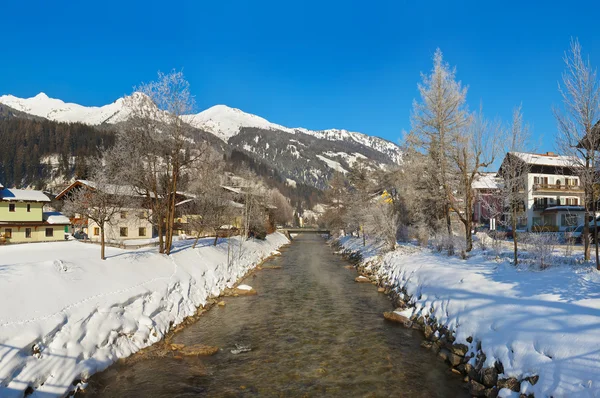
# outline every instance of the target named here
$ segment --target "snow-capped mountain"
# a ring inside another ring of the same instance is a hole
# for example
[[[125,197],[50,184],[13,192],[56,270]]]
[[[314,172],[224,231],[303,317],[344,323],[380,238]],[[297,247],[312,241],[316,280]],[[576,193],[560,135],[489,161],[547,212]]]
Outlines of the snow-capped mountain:
[[[55,121],[62,122],[77,122],[92,125],[99,125],[103,123],[114,123],[125,120],[129,113],[126,109],[125,104],[125,100],[121,98],[110,104],[100,107],[88,107],[73,103],[66,103],[61,100],[48,97],[45,93],[40,93],[33,97],[25,99],[20,98],[9,95],[0,96],[0,103],[4,104],[16,110]]]
[[[221,147],[228,147],[230,151],[236,150],[278,171],[283,178],[323,188],[334,171],[347,173],[357,160],[369,162],[373,167],[382,167],[389,164],[399,164],[402,154],[399,147],[393,143],[380,138],[341,129],[311,130],[304,128],[291,128],[270,122],[264,118],[223,105],[217,105],[197,114],[184,116],[185,121],[197,129],[198,138],[218,142]],[[131,113],[131,106],[154,106],[147,97],[140,93],[135,93],[130,97],[121,98],[110,104],[99,107],[88,107],[51,98],[41,92],[35,97],[24,99],[8,95],[0,96],[0,103],[17,111],[59,122],[77,122],[90,125],[109,125],[126,121]],[[154,114],[161,118],[161,111]]]
[[[223,105],[217,105],[197,114],[185,116],[186,121],[195,127],[209,132],[217,136],[226,142],[241,132],[242,128],[252,128],[279,131],[291,134],[302,133],[329,141],[344,141],[355,142],[371,148],[388,156],[393,162],[398,163],[401,159],[401,152],[399,147],[393,143],[380,138],[366,135],[361,133],[348,131],[343,129],[311,130],[304,128],[291,128],[270,122],[262,117],[247,113],[241,110]]]

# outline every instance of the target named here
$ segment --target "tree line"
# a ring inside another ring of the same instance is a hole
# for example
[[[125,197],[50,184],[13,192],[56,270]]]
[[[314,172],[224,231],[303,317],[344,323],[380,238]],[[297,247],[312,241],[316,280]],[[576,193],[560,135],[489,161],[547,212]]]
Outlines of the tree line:
[[[39,189],[44,188],[51,177],[69,177],[73,175],[79,178],[85,177],[87,173],[86,158],[95,156],[115,144],[115,132],[101,129],[78,123],[60,123],[47,120],[38,120],[8,117],[0,119],[0,181],[6,186],[27,186],[31,185]],[[57,162],[53,165],[43,162],[53,156]]]

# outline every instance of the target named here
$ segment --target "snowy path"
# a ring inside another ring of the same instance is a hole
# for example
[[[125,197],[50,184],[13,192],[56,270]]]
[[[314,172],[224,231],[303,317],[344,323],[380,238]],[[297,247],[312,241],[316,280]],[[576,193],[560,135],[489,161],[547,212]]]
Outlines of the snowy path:
[[[211,238],[199,242],[199,247],[191,249],[191,241],[178,242],[171,256],[159,255],[154,247],[132,251],[107,247],[107,261],[99,260],[99,246],[72,242],[7,246],[0,248],[0,379],[0,396],[21,396],[29,386],[36,388],[33,396],[59,396],[67,393],[74,379],[84,379],[94,372],[104,369],[113,362],[161,339],[169,329],[191,314],[211,296],[232,285],[251,268],[288,240],[281,234],[273,234],[265,241],[246,241],[242,246],[236,237],[229,244],[225,241],[213,248]]]
[[[479,340],[487,359],[486,366],[492,366],[498,359],[504,366],[504,377],[523,378],[539,374],[539,381],[533,386],[527,382],[521,384],[521,393],[535,393],[535,397],[600,397],[600,274],[591,266],[560,266],[541,271],[520,270],[507,263],[492,261],[480,254],[465,261],[408,247],[402,247],[379,258],[376,247],[371,246],[367,248],[366,261],[373,260],[377,275],[406,288],[417,311],[435,316],[438,321],[456,331],[457,342],[467,344],[467,337],[473,336],[472,351]],[[352,250],[362,250],[362,241],[345,238],[341,241],[345,247]],[[509,397],[507,389],[501,392]]]

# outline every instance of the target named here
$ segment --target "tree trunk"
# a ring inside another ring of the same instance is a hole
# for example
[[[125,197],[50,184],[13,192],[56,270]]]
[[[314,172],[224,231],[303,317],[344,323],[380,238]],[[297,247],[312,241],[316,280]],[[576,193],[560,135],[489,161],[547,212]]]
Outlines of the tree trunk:
[[[600,258],[599,254],[598,231],[598,224],[596,214],[596,200],[593,189],[592,190],[591,199],[592,203],[592,207],[594,222],[594,239],[595,253],[597,271],[598,269],[600,272]]]
[[[465,227],[466,229],[466,252],[468,252],[472,251],[473,247],[473,240],[470,226],[471,222],[467,222]]]
[[[200,232],[198,232],[195,240],[192,246],[192,249],[195,249],[198,242],[200,238]]]
[[[362,231],[363,243],[363,247],[366,246],[366,238],[365,234],[364,227],[360,226],[362,227],[360,228]]]
[[[512,221],[513,240],[513,244],[514,264],[517,265],[518,263],[518,253],[517,232],[516,230],[517,226],[517,209],[516,205],[513,204],[512,215]]]
[[[105,257],[105,235],[104,226],[103,223],[100,227],[101,233],[101,259],[103,260],[107,259]]]
[[[216,246],[218,242],[218,233],[215,233],[215,238],[213,244],[213,246]]]

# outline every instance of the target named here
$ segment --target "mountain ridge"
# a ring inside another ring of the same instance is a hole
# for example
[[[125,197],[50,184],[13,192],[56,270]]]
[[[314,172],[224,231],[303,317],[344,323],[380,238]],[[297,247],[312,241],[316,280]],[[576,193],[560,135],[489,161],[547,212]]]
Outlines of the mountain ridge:
[[[371,148],[388,156],[393,163],[400,163],[402,154],[399,146],[382,138],[361,133],[340,129],[312,130],[300,127],[292,128],[270,122],[266,119],[220,103],[196,114],[182,116],[184,120],[194,127],[205,131],[214,135],[226,143],[233,137],[237,135],[245,128],[255,128],[279,131],[290,134],[302,133],[329,141],[341,141],[356,142]],[[89,107],[52,98],[41,92],[32,98],[21,98],[10,95],[0,95],[0,103],[19,111],[58,122],[77,122],[90,125],[113,124],[126,120],[130,112],[123,97],[110,104],[98,107],[93,105]]]

